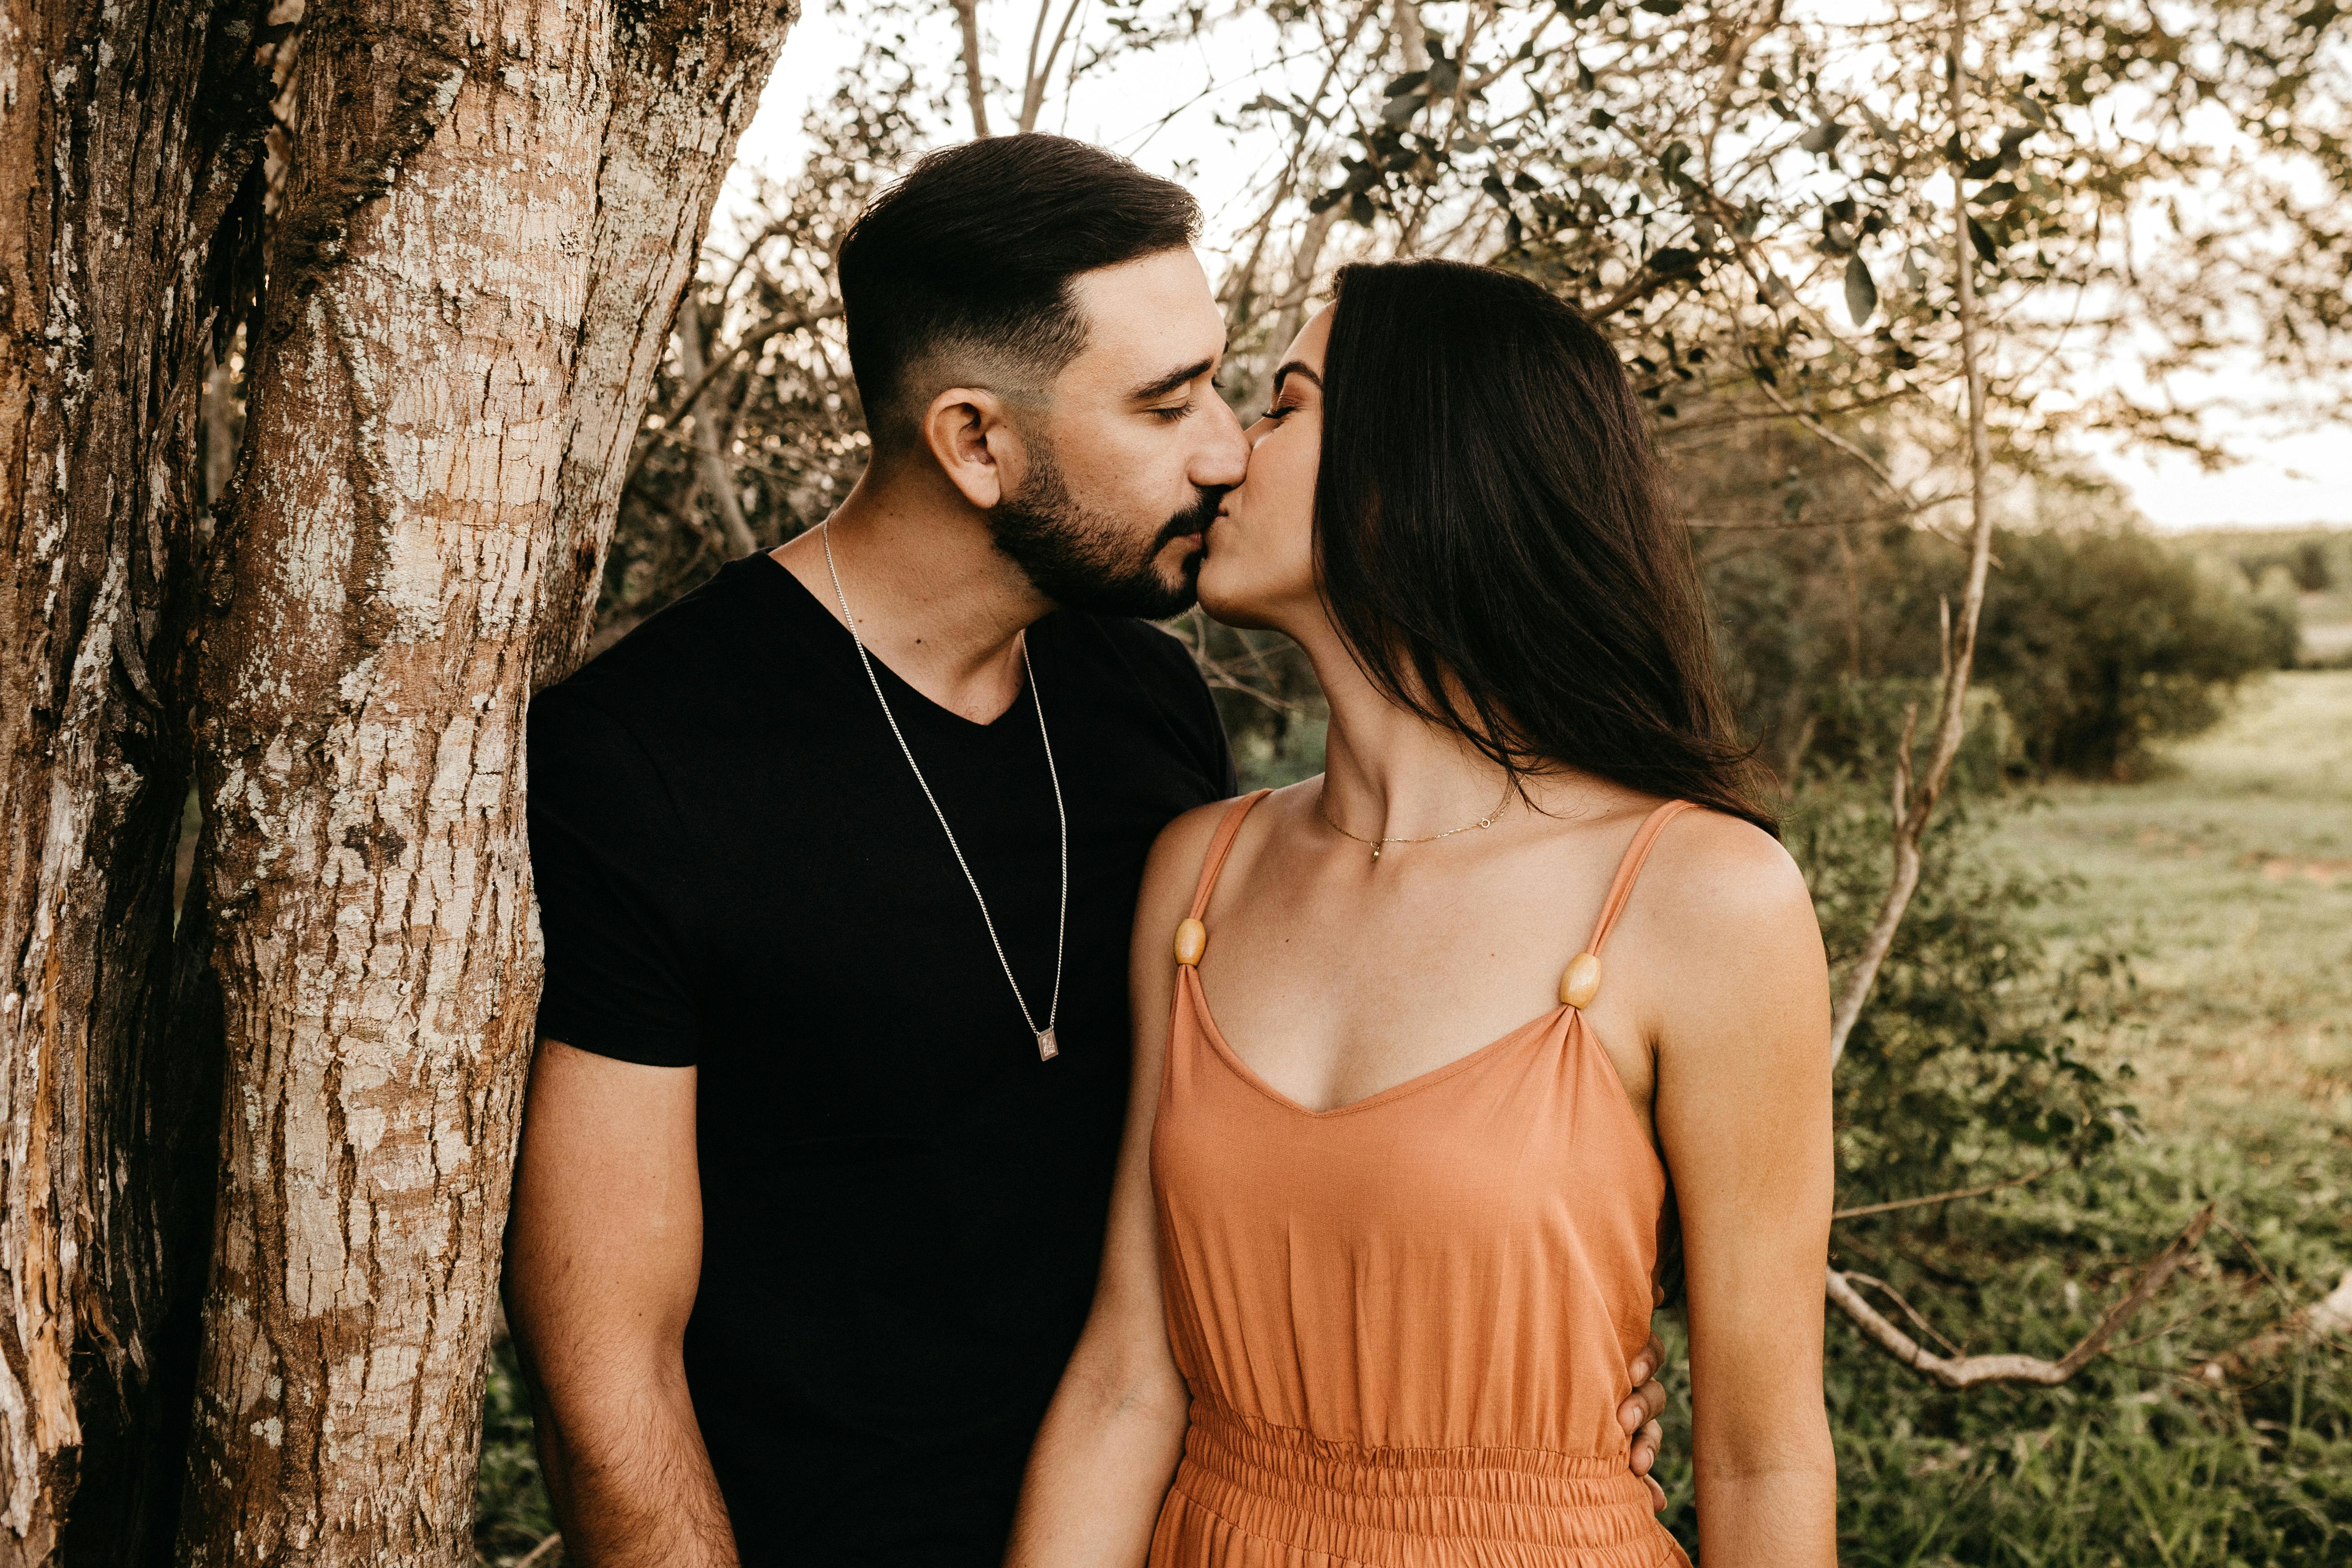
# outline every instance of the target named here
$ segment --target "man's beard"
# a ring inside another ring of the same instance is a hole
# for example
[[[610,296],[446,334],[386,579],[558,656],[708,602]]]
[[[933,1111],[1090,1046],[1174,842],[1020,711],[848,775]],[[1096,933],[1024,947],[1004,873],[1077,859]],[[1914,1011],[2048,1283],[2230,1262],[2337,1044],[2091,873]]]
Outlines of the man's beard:
[[[1200,490],[1195,504],[1169,520],[1140,552],[1123,551],[1118,526],[1087,511],[1070,493],[1047,447],[1033,441],[1034,468],[1027,485],[988,513],[993,543],[1020,567],[1041,594],[1062,607],[1092,614],[1156,620],[1171,618],[1193,605],[1202,552],[1195,550],[1184,559],[1173,582],[1161,574],[1157,560],[1168,543],[1190,534],[1205,534],[1224,492],[1222,489]]]

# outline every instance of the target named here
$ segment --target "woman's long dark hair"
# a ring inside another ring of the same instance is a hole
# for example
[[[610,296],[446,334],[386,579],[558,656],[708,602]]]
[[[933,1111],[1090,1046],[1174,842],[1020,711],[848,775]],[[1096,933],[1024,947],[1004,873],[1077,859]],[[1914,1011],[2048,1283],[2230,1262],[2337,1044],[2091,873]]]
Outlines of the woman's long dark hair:
[[[1326,367],[1315,542],[1325,605],[1353,658],[1385,697],[1466,739],[1517,777],[1563,763],[1649,794],[1690,800],[1777,831],[1750,753],[1734,735],[1687,537],[1669,514],[1666,487],[1626,376],[1608,342],[1577,311],[1528,280],[1495,269],[1444,260],[1354,265],[1340,270]]]

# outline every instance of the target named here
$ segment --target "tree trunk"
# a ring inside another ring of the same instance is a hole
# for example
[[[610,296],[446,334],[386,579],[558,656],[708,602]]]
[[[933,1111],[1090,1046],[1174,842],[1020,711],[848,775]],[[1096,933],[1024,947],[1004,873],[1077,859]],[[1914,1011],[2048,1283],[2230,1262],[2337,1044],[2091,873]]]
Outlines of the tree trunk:
[[[761,0],[565,8],[479,0],[440,9],[385,1],[311,16],[293,84],[297,110],[226,546],[236,560],[205,639],[197,718],[206,881],[228,1059],[223,1163],[180,1554],[187,1563],[453,1564],[467,1562],[483,1368],[539,970],[522,818],[524,704],[582,647],[630,441],[717,191],[793,13]]]
[[[219,1079],[217,1026],[207,1023],[199,911],[173,963],[171,865],[190,763],[184,710],[191,599],[207,534],[196,468],[198,403],[223,298],[243,286],[240,237],[257,216],[261,94],[253,88],[260,6],[182,0],[129,13],[89,0],[0,0],[0,310],[13,349],[0,359],[0,1563],[143,1562],[169,1534],[205,1260]]]

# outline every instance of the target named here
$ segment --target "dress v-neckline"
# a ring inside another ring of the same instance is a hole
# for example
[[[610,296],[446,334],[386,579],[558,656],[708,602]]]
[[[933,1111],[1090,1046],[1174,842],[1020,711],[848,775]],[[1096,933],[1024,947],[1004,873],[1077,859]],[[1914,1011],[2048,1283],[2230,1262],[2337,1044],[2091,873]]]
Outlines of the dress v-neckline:
[[[1563,1014],[1576,1015],[1568,1021],[1572,1029],[1580,1015],[1563,1004],[1526,1021],[1475,1049],[1373,1093],[1337,1106],[1316,1110],[1276,1089],[1247,1063],[1224,1036],[1213,1012],[1196,966],[1182,966],[1181,983],[1189,986],[1192,1003],[1203,1032],[1217,1055],[1244,1082],[1293,1113],[1309,1119],[1334,1118],[1394,1100],[1457,1074],[1533,1034],[1549,1033]],[[1618,1099],[1625,1100],[1621,1082]]]

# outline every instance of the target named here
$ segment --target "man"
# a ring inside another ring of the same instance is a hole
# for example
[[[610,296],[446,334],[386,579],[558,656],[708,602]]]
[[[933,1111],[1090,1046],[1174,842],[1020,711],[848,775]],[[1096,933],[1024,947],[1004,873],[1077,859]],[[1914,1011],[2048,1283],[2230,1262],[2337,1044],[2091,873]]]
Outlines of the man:
[[[1090,1302],[1128,1079],[1125,949],[1144,853],[1167,819],[1237,788],[1210,694],[1179,643],[1140,622],[1184,608],[1217,498],[1244,477],[1242,430],[1213,390],[1224,330],[1192,245],[1199,212],[1183,190],[1079,142],[1028,135],[980,142],[930,157],[860,219],[839,256],[850,353],[873,439],[869,468],[825,527],[735,563],[531,704],[530,829],[549,963],[509,1236],[509,1310],[533,1374],[544,1464],[572,1563],[585,1564],[995,1563],[1002,1553],[1028,1447]]]

